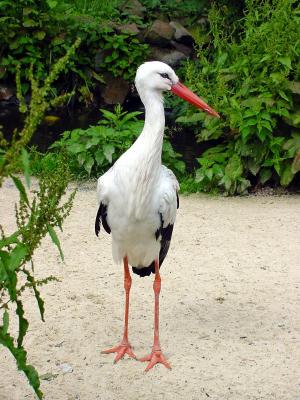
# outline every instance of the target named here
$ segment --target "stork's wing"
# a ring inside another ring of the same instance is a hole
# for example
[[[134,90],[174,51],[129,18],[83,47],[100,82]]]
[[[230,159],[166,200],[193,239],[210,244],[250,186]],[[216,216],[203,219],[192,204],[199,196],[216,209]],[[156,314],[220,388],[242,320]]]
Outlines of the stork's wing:
[[[109,170],[103,175],[98,179],[97,190],[99,201],[99,206],[95,221],[95,232],[98,237],[100,230],[101,224],[101,222],[106,232],[110,234],[111,230],[109,225],[107,221],[107,210],[108,204],[107,199],[107,195],[109,187],[109,176],[113,173],[112,168]]]
[[[161,266],[168,252],[170,246],[176,215],[176,211],[179,207],[179,199],[178,195],[179,185],[177,180],[172,171],[163,166],[162,167],[161,192],[160,190],[161,197],[158,211],[160,216],[160,226],[155,233],[156,240],[160,240],[159,266]],[[155,262],[153,261],[148,267],[140,268],[132,267],[133,272],[141,276],[148,276],[152,273],[155,273]]]
[[[107,222],[107,206],[105,205],[101,202],[99,206],[95,221],[95,232],[98,237],[100,231],[101,223],[102,222],[103,227],[108,234],[110,234],[111,230]]]

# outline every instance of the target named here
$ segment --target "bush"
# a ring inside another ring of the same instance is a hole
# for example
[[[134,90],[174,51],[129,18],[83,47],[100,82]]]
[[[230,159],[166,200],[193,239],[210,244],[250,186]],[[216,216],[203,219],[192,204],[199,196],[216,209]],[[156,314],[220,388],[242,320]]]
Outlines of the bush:
[[[61,205],[61,200],[66,191],[70,176],[66,156],[62,154],[57,156],[55,168],[51,170],[41,170],[38,189],[31,192],[31,201],[28,195],[30,187],[30,158],[25,148],[30,141],[37,127],[41,122],[48,107],[59,104],[68,98],[68,94],[51,100],[48,98],[52,83],[63,69],[79,43],[75,44],[63,58],[56,63],[42,86],[39,86],[39,82],[35,79],[32,64],[29,72],[31,87],[31,100],[28,109],[21,94],[20,70],[17,70],[17,85],[21,111],[27,113],[24,124],[24,128],[19,132],[15,131],[11,143],[7,143],[1,135],[0,144],[4,149],[0,155],[0,188],[4,180],[10,176],[20,194],[19,204],[10,211],[16,215],[17,231],[7,235],[0,224],[0,314],[2,322],[0,326],[0,344],[7,348],[15,359],[18,369],[24,372],[39,399],[44,398],[40,388],[39,376],[35,368],[28,364],[26,351],[23,342],[29,328],[29,322],[25,316],[25,311],[22,299],[26,290],[31,290],[35,296],[42,320],[44,320],[44,303],[39,290],[40,286],[56,279],[53,275],[40,280],[35,279],[34,266],[34,252],[40,245],[43,238],[49,234],[53,242],[57,247],[63,259],[63,255],[59,240],[54,228],[62,228],[62,224],[71,209],[75,192]],[[11,321],[14,317],[19,324],[15,336],[12,332]],[[26,187],[16,174],[20,169],[20,164],[24,173]]]
[[[22,65],[21,78],[29,78],[27,73],[30,64],[35,64],[36,78],[44,80],[54,59],[61,57],[71,46],[76,39],[80,37],[82,44],[75,56],[64,70],[60,81],[57,86],[57,91],[77,90],[82,101],[90,101],[92,89],[98,84],[104,81],[103,73],[108,71],[114,76],[121,76],[127,79],[132,79],[138,66],[145,58],[148,53],[148,46],[140,43],[135,34],[125,33],[116,35],[110,19],[120,22],[121,12],[117,7],[121,4],[121,0],[115,0],[109,3],[102,1],[84,2],[79,0],[74,2],[59,2],[55,0],[19,0],[14,7],[9,0],[0,0],[0,57],[0,78],[10,82],[15,73],[17,66]],[[28,92],[28,84],[23,82],[22,87],[24,93]]]
[[[66,149],[70,157],[72,170],[75,177],[83,177],[90,176],[97,177],[105,172],[121,155],[125,151],[131,146],[143,128],[143,121],[136,119],[140,112],[123,112],[120,105],[115,106],[115,113],[106,110],[102,110],[103,117],[97,126],[92,126],[85,130],[79,129],[64,132],[62,139],[56,142],[51,147],[55,149]],[[181,176],[185,170],[185,165],[179,154],[175,152],[169,141],[165,140],[163,146],[163,162]],[[49,153],[48,157],[56,158],[55,153]]]
[[[209,13],[210,31],[207,36],[199,31],[197,39],[198,58],[197,62],[187,62],[185,69],[186,79],[196,92],[200,93],[204,99],[222,114],[221,121],[191,110],[188,116],[182,116],[177,119],[179,123],[192,125],[199,142],[208,141],[212,146],[198,158],[199,166],[195,178],[199,190],[209,191],[220,190],[228,194],[243,193],[253,184],[264,184],[271,180],[277,180],[276,175],[282,186],[288,186],[300,168],[300,132],[299,127],[300,109],[296,102],[299,94],[300,56],[300,6],[292,0],[261,1],[247,0],[245,4],[245,15],[242,21],[237,21],[234,27],[228,27],[227,21],[228,7],[212,7]]]

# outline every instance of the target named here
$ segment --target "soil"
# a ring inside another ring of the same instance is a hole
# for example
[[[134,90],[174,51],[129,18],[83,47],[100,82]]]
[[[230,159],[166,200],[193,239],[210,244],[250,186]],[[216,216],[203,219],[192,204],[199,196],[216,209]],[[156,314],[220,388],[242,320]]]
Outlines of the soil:
[[[46,400],[139,400],[169,400],[173,399],[204,400],[300,400],[300,197],[296,195],[276,196],[259,195],[236,198],[213,197],[202,195],[182,196],[170,251],[161,269],[162,284],[160,318],[161,342],[162,348],[172,367],[171,371],[160,364],[144,374],[145,364],[126,358],[113,365],[113,355],[102,355],[101,351],[119,342],[122,336],[124,303],[123,268],[112,263],[110,236],[102,233],[99,240],[94,233],[94,221],[97,205],[94,183],[80,185],[71,214],[65,222],[63,233],[59,233],[66,261],[61,262],[56,248],[48,237],[34,256],[37,277],[54,275],[61,280],[40,288],[46,304],[45,323],[41,322],[35,300],[29,292],[24,293],[27,316],[31,323],[25,342],[29,360],[38,370],[42,378],[41,385]],[[139,358],[151,350],[153,335],[153,277],[140,278],[133,274],[129,323],[129,338]],[[34,400],[35,396],[22,373],[18,372],[11,356],[5,349],[0,348],[0,400]],[[13,208],[18,196],[11,182],[7,181],[0,191],[0,221],[8,233],[15,228]]]

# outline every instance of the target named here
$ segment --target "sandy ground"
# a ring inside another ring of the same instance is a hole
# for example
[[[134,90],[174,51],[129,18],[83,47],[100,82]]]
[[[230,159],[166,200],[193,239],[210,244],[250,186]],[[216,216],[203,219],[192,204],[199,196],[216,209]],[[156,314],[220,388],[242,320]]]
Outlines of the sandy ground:
[[[127,358],[114,365],[112,355],[101,355],[100,350],[116,344],[121,338],[123,323],[123,268],[112,263],[109,235],[95,238],[93,229],[96,206],[94,184],[80,188],[72,211],[61,235],[66,263],[61,262],[53,244],[47,238],[35,258],[38,277],[55,274],[62,282],[49,284],[41,289],[46,302],[46,323],[41,323],[33,297],[27,294],[26,310],[32,326],[26,340],[30,363],[35,365],[43,377],[41,386],[47,400],[87,400],[150,399],[223,400],[227,399],[246,400],[300,400],[300,196],[226,198],[202,196],[181,197],[181,203],[170,252],[162,268],[161,321],[161,341],[162,347],[172,366],[171,372],[159,364],[145,375],[145,364]],[[132,288],[129,335],[136,354],[141,357],[150,351],[152,343],[153,309],[152,278],[140,278],[134,274]],[[9,353],[0,349],[0,400],[31,400],[35,398],[23,375],[18,372]],[[0,221],[9,232],[14,228],[13,215],[7,215],[18,195],[9,181],[0,192]]]

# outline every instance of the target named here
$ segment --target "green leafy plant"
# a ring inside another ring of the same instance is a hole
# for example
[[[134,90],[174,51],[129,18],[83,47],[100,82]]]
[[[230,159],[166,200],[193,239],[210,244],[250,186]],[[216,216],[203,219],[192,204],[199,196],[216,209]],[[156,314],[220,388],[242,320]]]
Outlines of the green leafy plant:
[[[188,83],[222,114],[222,118],[218,120],[191,110],[187,116],[180,116],[177,121],[182,124],[192,124],[199,143],[209,141],[213,147],[203,153],[199,160],[199,168],[196,174],[196,180],[203,191],[220,190],[230,194],[244,192],[252,183],[264,184],[270,180],[279,180],[282,187],[290,184],[298,170],[298,113],[296,103],[298,89],[300,50],[299,34],[300,28],[299,6],[292,0],[280,0],[259,2],[255,0],[246,0],[245,5],[245,17],[238,25],[233,35],[227,28],[228,7],[212,7],[209,13],[210,29],[208,37],[200,33],[197,39],[198,53],[198,62],[187,62],[185,72]]]
[[[110,71],[114,77],[121,76],[126,80],[131,80],[134,78],[137,66],[145,61],[149,53],[147,44],[141,44],[139,40],[134,36],[136,35],[122,33],[118,35],[105,35],[105,43],[103,47],[104,50],[108,50],[109,54],[104,59],[105,70]]]
[[[1,136],[0,140],[2,149],[0,160],[0,187],[2,186],[4,179],[11,178],[20,196],[19,205],[11,211],[16,215],[17,230],[7,235],[0,224],[0,315],[2,323],[0,321],[0,344],[9,350],[16,362],[18,369],[24,372],[29,382],[39,399],[43,399],[43,394],[40,389],[40,382],[38,373],[32,365],[28,364],[26,351],[23,344],[24,339],[29,328],[29,322],[25,316],[23,297],[27,290],[31,290],[35,296],[42,320],[44,320],[44,302],[40,293],[40,286],[56,279],[53,275],[40,280],[35,278],[34,271],[34,252],[40,246],[42,238],[48,234],[58,249],[63,260],[63,255],[59,239],[54,228],[62,228],[62,223],[70,212],[75,192],[62,204],[61,200],[66,191],[70,176],[66,155],[61,153],[57,156],[55,168],[51,170],[41,170],[38,188],[29,195],[30,185],[30,157],[25,148],[42,119],[47,108],[60,104],[69,97],[65,95],[49,100],[49,94],[53,82],[61,72],[79,44],[78,41],[61,60],[55,64],[41,87],[34,78],[33,67],[30,68],[31,101],[28,108],[21,91],[20,73],[17,69],[17,85],[21,111],[27,114],[23,129],[19,132],[14,132],[13,140],[10,144]],[[16,337],[11,329],[11,319],[17,319],[18,327]],[[24,180],[15,174],[20,171],[20,164],[24,175]]]
[[[129,148],[140,133],[143,127],[143,121],[136,119],[140,112],[130,112],[122,111],[121,105],[116,105],[114,114],[107,110],[101,110],[103,117],[97,126],[92,126],[85,130],[79,129],[64,132],[61,140],[53,144],[52,148],[58,149],[65,148],[71,157],[74,174],[77,176],[98,176],[106,171],[122,153]],[[175,152],[168,140],[165,140],[163,147],[163,161],[177,172],[183,174],[185,167],[184,162],[180,159],[180,155]]]
[[[22,66],[20,70],[23,90],[26,94],[29,87],[24,78],[29,78],[28,73],[30,64],[35,64],[35,76],[39,79],[45,79],[53,60],[60,58],[69,49],[77,37],[81,38],[82,45],[66,68],[62,72],[62,77],[52,90],[58,93],[74,89],[82,102],[89,103],[93,101],[93,90],[97,84],[105,82],[103,73],[108,71],[114,76],[120,76],[130,80],[134,75],[137,65],[143,62],[148,53],[148,45],[140,43],[135,34],[125,33],[117,34],[110,22],[121,23],[121,11],[118,7],[124,2],[117,0],[108,3],[102,0],[89,2],[79,0],[74,2],[50,0],[20,0],[13,8],[8,0],[0,0],[0,78],[11,83],[18,67]]]

